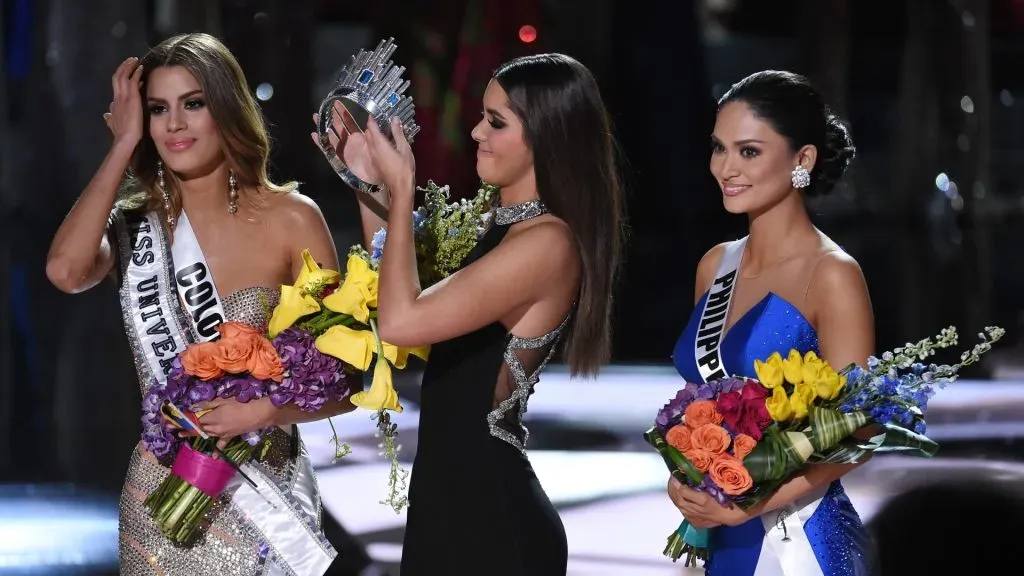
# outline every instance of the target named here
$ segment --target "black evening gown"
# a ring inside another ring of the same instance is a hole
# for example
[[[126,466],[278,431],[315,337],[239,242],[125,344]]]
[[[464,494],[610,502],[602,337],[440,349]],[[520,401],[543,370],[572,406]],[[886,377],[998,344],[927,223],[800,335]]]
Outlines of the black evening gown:
[[[400,573],[404,576],[461,575],[520,576],[564,576],[567,568],[567,545],[563,522],[539,483],[525,452],[528,433],[521,421],[538,376],[568,323],[568,317],[560,326],[542,337],[525,339],[512,336],[502,324],[494,323],[465,335],[434,345],[423,379],[418,442],[410,483],[410,500]],[[468,265],[499,244],[509,226],[493,225],[462,264]]]

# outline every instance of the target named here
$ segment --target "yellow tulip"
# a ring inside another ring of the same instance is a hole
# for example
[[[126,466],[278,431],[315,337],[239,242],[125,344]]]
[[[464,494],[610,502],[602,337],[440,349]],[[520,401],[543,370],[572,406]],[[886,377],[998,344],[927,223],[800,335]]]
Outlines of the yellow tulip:
[[[375,338],[372,332],[364,330],[354,330],[344,325],[337,325],[328,329],[315,340],[315,346],[320,352],[334,357],[362,371],[367,370],[371,364],[376,346]]]
[[[323,303],[329,309],[338,313],[351,315],[362,323],[367,323],[369,316],[369,307],[377,307],[378,274],[370,268],[366,261],[354,254],[348,257],[345,279],[336,291],[324,298]]]
[[[796,349],[791,349],[786,359],[782,361],[783,373],[785,380],[794,385],[801,383],[803,380],[803,362],[800,354]]]
[[[783,387],[781,386],[774,386],[772,396],[766,399],[766,408],[774,421],[779,422],[785,422],[792,418],[793,414],[793,409],[790,404],[789,400]]]
[[[755,359],[754,366],[756,375],[761,384],[770,389],[778,387],[783,383],[783,368],[781,355],[776,351],[764,362]]]
[[[301,289],[294,286],[282,286],[280,301],[273,311],[268,326],[268,334],[270,338],[276,337],[279,333],[293,325],[296,321],[305,316],[320,311],[320,306],[314,298],[304,293]]]
[[[353,405],[375,412],[386,409],[402,413],[403,408],[399,403],[399,397],[393,386],[390,365],[386,359],[379,357],[375,365],[372,383],[369,391],[361,391],[352,396],[351,401]]]
[[[340,272],[328,269],[321,269],[311,255],[308,249],[304,249],[301,254],[303,262],[303,267],[296,281],[293,286],[306,291],[315,286],[322,286],[330,284],[340,280]]]
[[[803,358],[803,368],[802,381],[808,383],[812,383],[816,381],[819,372],[825,364],[817,355],[814,351],[808,351]]]
[[[801,383],[796,385],[793,392],[789,398],[790,405],[793,410],[793,418],[800,420],[806,418],[808,414],[808,408],[816,397],[816,393],[814,385],[809,383]]]
[[[838,397],[845,383],[845,377],[840,377],[832,368],[825,366],[819,373],[814,385],[818,396],[824,400],[829,401]]]

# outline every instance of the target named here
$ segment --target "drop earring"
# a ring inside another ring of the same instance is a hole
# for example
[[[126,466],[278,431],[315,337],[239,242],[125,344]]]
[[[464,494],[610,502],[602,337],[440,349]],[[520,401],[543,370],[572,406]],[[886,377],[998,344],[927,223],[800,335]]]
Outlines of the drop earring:
[[[237,211],[237,202],[238,198],[237,181],[234,171],[229,169],[229,196],[228,213],[234,215]]]
[[[169,229],[173,230],[175,226],[176,220],[171,211],[171,206],[170,195],[167,189],[165,181],[164,169],[162,161],[158,159],[157,166],[157,183],[162,195],[166,219]]]

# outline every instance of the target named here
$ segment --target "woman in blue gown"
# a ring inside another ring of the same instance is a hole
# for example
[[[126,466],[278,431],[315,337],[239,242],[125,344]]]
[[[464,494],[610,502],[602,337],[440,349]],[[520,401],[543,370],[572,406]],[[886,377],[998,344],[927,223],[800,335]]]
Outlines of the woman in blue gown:
[[[864,362],[874,351],[873,314],[864,278],[858,263],[810,222],[804,197],[826,195],[843,175],[855,152],[847,129],[829,110],[805,78],[788,72],[766,71],[753,74],[733,86],[720,100],[712,141],[710,168],[721,188],[725,210],[749,217],[749,236],[713,247],[702,259],[697,270],[695,309],[676,346],[673,362],[686,381],[701,382],[729,375],[756,377],[753,360],[766,358],[773,352],[814,351],[835,367]],[[715,576],[799,576],[865,574],[869,572],[869,538],[839,479],[857,465],[817,465],[788,479],[774,494],[749,510],[718,505],[712,497],[670,479],[668,490],[673,501],[690,522],[698,528],[711,528],[706,572]]]

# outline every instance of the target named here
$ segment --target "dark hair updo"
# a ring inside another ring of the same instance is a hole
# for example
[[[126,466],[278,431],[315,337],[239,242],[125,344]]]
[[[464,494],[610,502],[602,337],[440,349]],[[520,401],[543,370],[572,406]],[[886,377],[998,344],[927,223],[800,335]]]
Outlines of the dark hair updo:
[[[855,148],[847,126],[825,105],[821,96],[805,77],[791,72],[768,70],[755,73],[734,84],[718,101],[718,109],[733,101],[741,101],[748,105],[756,116],[769,124],[788,141],[794,151],[805,145],[814,145],[817,150],[817,159],[811,174],[811,184],[803,190],[806,196],[822,196],[830,192],[841,178],[855,155]]]

